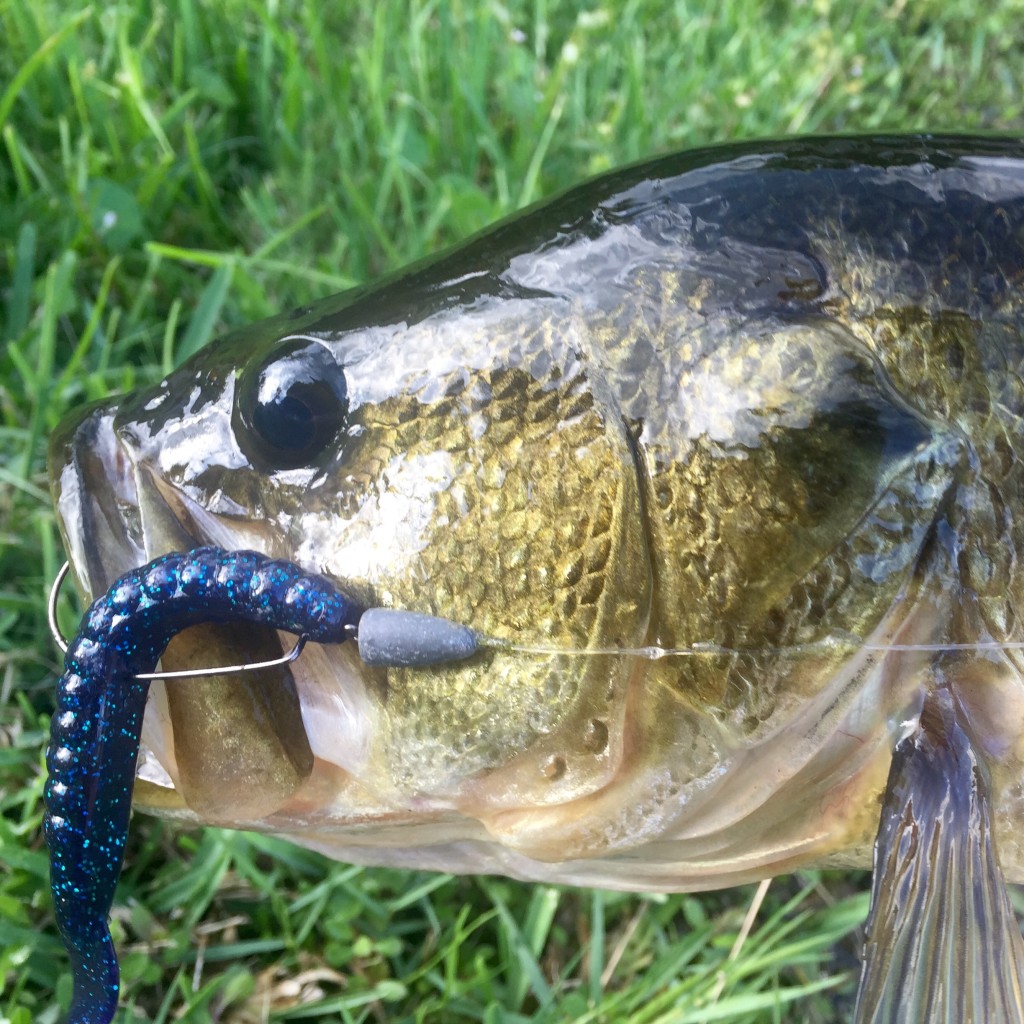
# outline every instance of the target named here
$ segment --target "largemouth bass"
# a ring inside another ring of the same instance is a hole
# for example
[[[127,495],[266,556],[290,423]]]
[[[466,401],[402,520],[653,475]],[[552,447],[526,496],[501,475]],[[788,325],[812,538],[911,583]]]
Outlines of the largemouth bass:
[[[326,575],[364,604],[413,609],[461,622],[496,642],[466,662],[428,669],[364,667],[348,649],[311,646],[290,668],[200,685],[155,685],[146,714],[135,804],[175,819],[273,831],[341,859],[633,889],[698,889],[730,885],[810,865],[869,865],[884,802],[892,836],[932,837],[938,820],[955,848],[984,849],[976,880],[994,914],[958,933],[961,946],[1011,922],[999,873],[1024,881],[1024,626],[1024,517],[1024,298],[1024,143],[956,137],[770,142],[682,154],[602,177],[379,286],[348,293],[227,335],[146,392],[85,409],[56,432],[50,454],[55,499],[76,578],[89,596],[155,555],[205,544],[257,550]],[[261,627],[207,627],[181,634],[163,657],[166,669],[248,661],[282,650],[277,635]],[[967,795],[920,819],[911,798],[938,784],[919,761],[949,747]],[[1019,1005],[1019,933],[1005,978],[951,1020]],[[870,989],[895,991],[883,977],[894,934],[875,919]],[[960,961],[935,966],[930,990],[973,984]],[[904,876],[892,865],[876,878],[876,909]]]

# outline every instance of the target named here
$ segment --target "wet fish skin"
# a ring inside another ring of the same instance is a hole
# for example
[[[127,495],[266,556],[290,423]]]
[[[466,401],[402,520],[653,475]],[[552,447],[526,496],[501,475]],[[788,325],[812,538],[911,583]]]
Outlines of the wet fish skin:
[[[491,652],[463,665],[430,670],[363,670],[350,655],[314,651],[293,668],[292,689],[223,682],[158,694],[149,718],[139,803],[182,818],[273,829],[341,857],[637,888],[712,888],[810,864],[868,864],[892,747],[934,681],[934,653],[879,646],[1020,641],[1021,420],[1024,398],[1020,287],[1024,266],[1024,146],[1014,140],[891,138],[764,143],[689,153],[603,177],[380,286],[347,294],[237,332],[200,353],[153,390],[78,415],[55,435],[51,457],[58,510],[80,582],[95,594],[120,572],[164,551],[205,542],[262,550],[326,573],[364,600],[447,616],[492,636],[560,653]],[[994,830],[1004,871],[1024,878],[1019,838],[1022,701],[1019,651],[945,654],[942,673],[965,710],[968,731],[991,776]],[[285,392],[314,364],[344,425],[304,463],[266,443],[254,418],[262,387],[280,371]],[[170,664],[201,656],[237,660],[238,638],[214,628],[169,652]],[[655,645],[703,652],[651,661],[631,654],[578,652]]]

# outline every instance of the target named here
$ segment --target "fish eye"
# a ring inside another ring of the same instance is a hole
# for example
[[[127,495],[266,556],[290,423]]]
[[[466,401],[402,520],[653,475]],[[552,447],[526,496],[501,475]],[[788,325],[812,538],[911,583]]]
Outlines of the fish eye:
[[[243,451],[250,458],[272,468],[288,469],[311,465],[345,427],[348,410],[348,394],[344,371],[325,345],[307,340],[297,340],[275,348],[263,362],[244,369],[236,393],[234,416],[236,436]]]

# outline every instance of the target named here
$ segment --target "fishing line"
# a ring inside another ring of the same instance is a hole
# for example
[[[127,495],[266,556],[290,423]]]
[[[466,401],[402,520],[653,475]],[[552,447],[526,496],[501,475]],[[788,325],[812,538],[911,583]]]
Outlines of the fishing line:
[[[999,652],[1024,650],[1024,641],[997,641],[909,643],[881,643],[864,640],[853,634],[832,635],[813,641],[792,645],[736,647],[700,642],[680,647],[606,645],[585,647],[517,642],[477,632],[470,627],[445,618],[401,609],[377,607],[364,610],[357,624],[348,627],[363,662],[371,667],[426,667],[465,659],[482,650],[542,657],[632,657],[652,661],[680,658],[707,658],[733,656],[782,656],[859,650],[874,653],[914,653]],[[139,673],[134,677],[141,680],[168,680],[242,673],[284,666],[298,660],[309,637],[300,634],[292,648],[280,657],[266,661],[174,671]],[[55,643],[64,654],[68,646],[57,624],[56,607],[60,591],[70,568],[66,561],[53,581],[48,602],[48,623]]]
[[[547,645],[521,644],[484,636],[478,638],[478,647],[491,647],[515,653],[549,656],[593,657],[628,656],[654,661],[670,658],[687,658],[743,655],[751,656],[812,653],[845,649],[884,653],[897,652],[921,652],[925,653],[1024,650],[1024,641],[935,642],[931,643],[880,643],[862,640],[856,637],[842,638],[827,637],[817,641],[781,646],[728,647],[709,643],[696,643],[687,647],[665,648],[653,645],[635,647],[621,646],[582,648]]]

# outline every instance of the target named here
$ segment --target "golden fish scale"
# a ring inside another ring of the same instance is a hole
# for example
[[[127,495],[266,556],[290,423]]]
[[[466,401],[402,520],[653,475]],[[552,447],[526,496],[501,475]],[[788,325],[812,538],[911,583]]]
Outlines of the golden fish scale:
[[[897,316],[884,312],[873,314],[858,326],[908,400],[931,413],[937,422],[951,425],[959,433],[965,456],[956,494],[952,495],[951,517],[961,538],[952,578],[976,601],[980,620],[973,619],[972,601],[964,603],[957,637],[979,636],[978,627],[996,640],[1020,640],[1019,621],[1024,584],[1017,569],[1018,552],[1024,549],[1024,468],[1022,464],[1024,397],[1024,355],[1021,344],[1021,306],[1007,303],[996,318],[981,323],[959,313],[928,317]]]
[[[860,266],[841,261],[836,271],[842,295],[837,314],[849,319],[852,331],[873,351],[907,400],[956,432],[963,456],[947,502],[946,517],[957,538],[951,554],[930,567],[950,594],[951,615],[944,632],[949,640],[1021,642],[1024,589],[1018,554],[1024,549],[1024,417],[1024,305],[1021,301],[1019,261],[999,258],[1000,247],[1012,252],[1024,236],[1018,215],[997,206],[972,233],[953,229],[970,258],[946,258],[935,281],[920,281],[920,271],[881,263],[866,252]],[[976,732],[987,740],[1001,855],[1007,864],[1024,862],[1019,826],[1024,810],[1024,764],[1015,709],[1019,702],[1019,680],[1024,677],[1024,659],[1020,650],[1006,649],[998,653],[947,652],[935,658],[935,677],[956,683],[960,693],[974,708]],[[908,294],[899,285],[914,282]]]
[[[756,730],[774,714],[782,688],[786,705],[817,688],[843,654],[794,652],[785,648],[816,642],[836,631],[865,634],[893,600],[903,578],[895,572],[881,585],[857,566],[866,559],[883,559],[894,546],[909,546],[922,536],[921,506],[935,504],[939,484],[927,481],[927,466],[904,465],[880,491],[872,509],[875,529],[863,525],[864,497],[875,485],[872,464],[861,466],[843,476],[831,472],[850,441],[841,430],[772,432],[770,406],[807,407],[797,417],[813,418],[820,393],[844,362],[856,361],[855,339],[839,337],[823,319],[794,328],[771,324],[709,326],[700,309],[707,288],[683,291],[678,268],[669,268],[656,280],[647,268],[632,295],[643,295],[645,302],[622,305],[596,331],[611,366],[625,418],[634,425],[642,468],[644,503],[654,572],[655,610],[650,640],[669,648],[701,642],[744,649],[743,653],[671,661],[653,667],[654,677],[691,707],[718,709],[746,731]],[[701,395],[707,380],[736,393],[752,390],[740,405],[767,413],[767,433],[744,447],[734,443],[730,409],[715,424],[717,394],[705,394],[708,408],[702,428],[688,431],[685,417],[671,414],[676,395]]]
[[[953,612],[947,630],[951,640],[962,642],[992,640],[1018,643],[1023,639],[1024,583],[1019,562],[1024,546],[1024,430],[1024,350],[1022,346],[1022,310],[1018,281],[1010,283],[996,311],[980,321],[960,312],[933,314],[871,309],[855,327],[914,403],[931,410],[937,421],[953,424],[960,434],[965,457],[946,513],[957,539],[954,553],[932,571],[944,574]],[[1024,862],[1019,823],[1024,813],[1024,755],[1015,708],[1019,705],[1019,680],[1024,677],[1024,659],[1020,650],[1006,649],[997,653],[947,652],[935,658],[935,677],[954,683],[973,710],[973,725],[989,757],[1000,854],[1006,864]]]
[[[568,650],[591,647],[614,636],[626,644],[639,642],[646,619],[648,586],[635,477],[622,431],[595,403],[587,370],[570,354],[565,365],[550,364],[551,334],[564,326],[548,319],[535,327],[511,326],[509,356],[484,369],[454,372],[440,389],[444,397],[425,404],[415,389],[359,411],[362,435],[350,458],[374,488],[382,478],[380,470],[400,455],[407,460],[444,451],[452,457],[452,479],[434,498],[428,541],[410,574],[389,583],[389,601],[471,623],[487,635]],[[602,733],[608,702],[591,694],[587,679],[622,673],[603,664],[549,655],[510,655],[498,651],[468,666],[441,667],[429,673],[392,670],[388,675],[386,726],[379,745],[399,785],[443,787],[445,774],[492,768],[566,722],[587,757],[604,756]],[[564,780],[564,766],[541,758],[553,781]],[[537,516],[537,510],[564,510],[564,514]],[[575,707],[582,693],[587,707]]]
[[[1021,310],[1009,282],[999,312],[925,310],[885,285],[897,275],[891,265],[872,264],[880,281],[864,285],[868,268],[838,265],[828,313],[876,359],[895,392],[926,422],[931,434],[927,458],[907,456],[872,508],[873,523],[865,524],[855,488],[848,503],[833,477],[801,478],[802,467],[841,465],[843,437],[827,431],[789,459],[769,442],[735,459],[706,432],[688,439],[659,414],[666,395],[694,387],[693,365],[717,359],[715,376],[738,388],[751,379],[773,378],[789,401],[832,371],[820,324],[808,324],[807,347],[786,373],[765,354],[762,335],[751,345],[733,322],[725,343],[719,333],[702,349],[699,340],[704,325],[693,321],[709,287],[681,297],[676,318],[663,296],[678,291],[674,272],[657,292],[658,302],[640,310],[618,310],[605,336],[609,352],[639,345],[658,355],[620,389],[626,414],[635,418],[646,471],[644,492],[655,577],[655,640],[669,647],[701,640],[753,648],[752,652],[655,665],[651,682],[662,681],[637,728],[654,736],[672,717],[670,691],[693,707],[709,706],[750,735],[783,718],[800,698],[813,693],[843,657],[765,650],[821,640],[833,629],[866,637],[898,596],[930,572],[958,591],[951,620],[940,627],[943,640],[1021,640],[1018,627],[1022,585],[1017,563],[1023,540],[1024,482],[1020,456],[1024,384],[1022,380]],[[996,785],[1006,787],[1003,834],[1024,807],[1020,759],[997,750]],[[957,531],[956,558],[950,565],[928,551],[925,530],[941,507]],[[859,566],[867,555],[877,561],[901,545],[914,555],[884,580],[867,578]],[[966,653],[937,659],[950,675],[977,659]],[[972,664],[962,671],[965,685],[985,686],[990,680]],[[1012,650],[1004,655],[1018,679],[1024,659]],[[857,302],[867,295],[884,298],[880,309]]]

